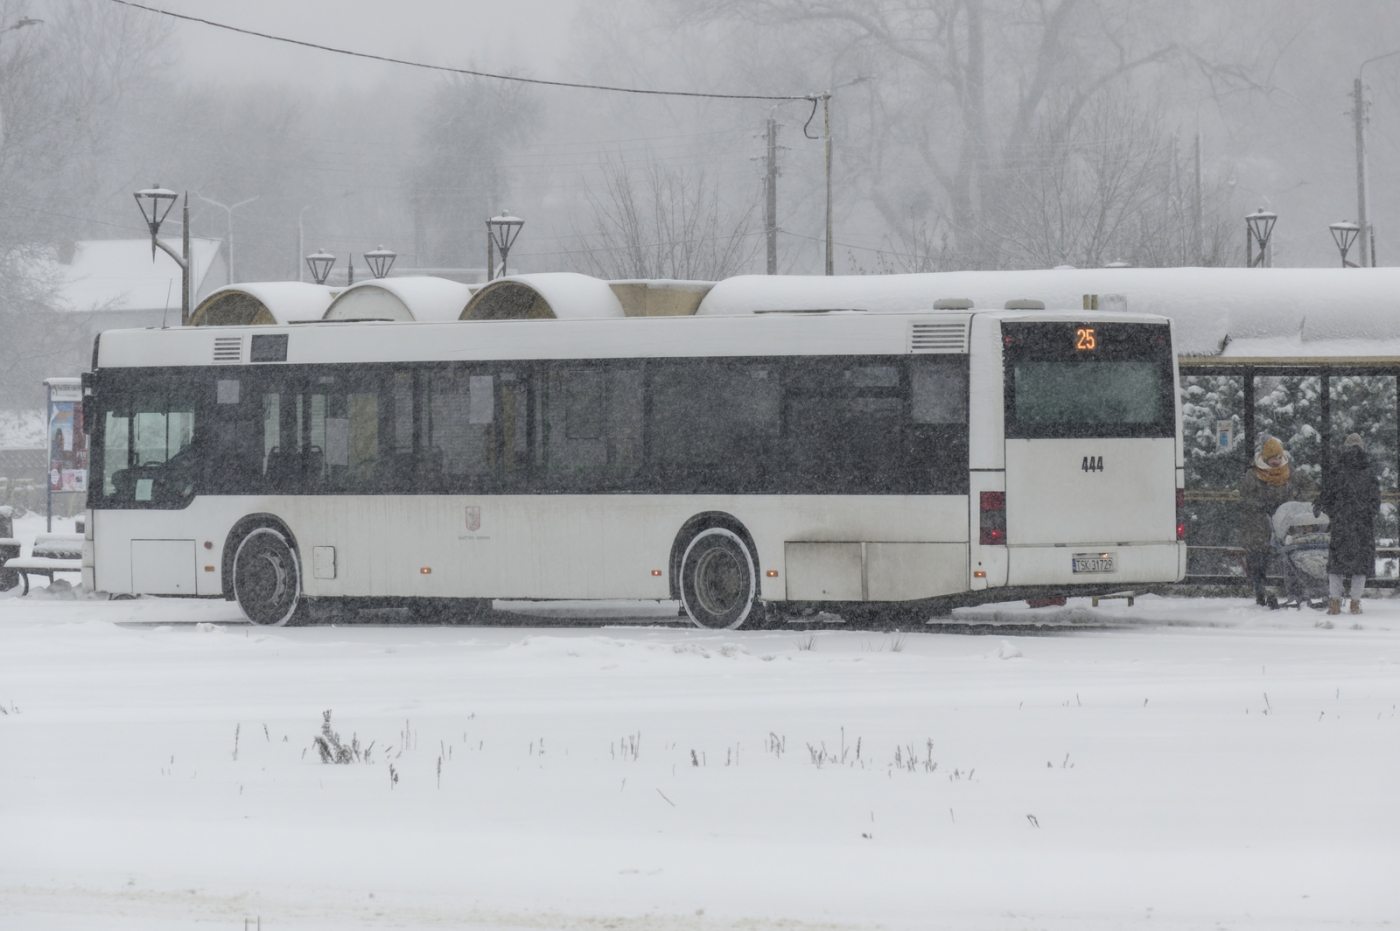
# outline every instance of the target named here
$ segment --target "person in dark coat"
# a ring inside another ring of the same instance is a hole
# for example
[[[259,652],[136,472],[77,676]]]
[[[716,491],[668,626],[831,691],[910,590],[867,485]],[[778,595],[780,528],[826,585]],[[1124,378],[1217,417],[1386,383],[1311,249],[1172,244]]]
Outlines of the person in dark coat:
[[[1362,614],[1361,599],[1367,577],[1374,572],[1376,554],[1374,525],[1380,506],[1379,484],[1374,465],[1366,454],[1361,437],[1355,432],[1346,438],[1341,455],[1332,468],[1325,487],[1314,506],[1314,514],[1326,513],[1329,518],[1330,546],[1328,563],[1329,585],[1329,615],[1339,614],[1343,590],[1343,576],[1350,576],[1350,614]]]
[[[1285,502],[1311,500],[1316,493],[1316,485],[1306,473],[1293,468],[1281,442],[1270,436],[1263,444],[1251,467],[1241,478],[1240,493],[1240,542],[1245,551],[1246,566],[1257,604],[1277,608],[1277,598],[1266,590],[1265,584],[1272,532],[1271,520],[1278,507]]]

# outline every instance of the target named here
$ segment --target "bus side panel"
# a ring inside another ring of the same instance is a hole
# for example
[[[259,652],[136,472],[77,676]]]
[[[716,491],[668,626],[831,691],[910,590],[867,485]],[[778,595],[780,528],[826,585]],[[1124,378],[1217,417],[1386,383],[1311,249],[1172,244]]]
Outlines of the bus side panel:
[[[955,568],[959,578],[967,578],[967,496],[553,496],[322,496],[247,498],[202,496],[182,510],[103,510],[95,543],[96,584],[101,591],[133,593],[132,540],[193,540],[199,595],[222,595],[223,546],[233,525],[248,514],[267,513],[286,523],[297,544],[305,593],[312,596],[383,597],[624,598],[663,599],[670,596],[669,556],[678,532],[689,518],[708,511],[730,514],[747,528],[757,546],[760,571],[775,570],[777,577],[760,576],[762,598],[786,600],[785,546],[789,542],[851,541],[895,546],[873,546],[870,566],[875,579],[870,598],[890,598],[923,588],[924,582],[896,583],[884,577],[911,559],[927,561],[932,553],[957,555],[948,566],[928,564],[942,590],[953,583],[942,577]],[[316,576],[314,552],[317,547],[334,548]],[[945,544],[906,551],[903,544]]]

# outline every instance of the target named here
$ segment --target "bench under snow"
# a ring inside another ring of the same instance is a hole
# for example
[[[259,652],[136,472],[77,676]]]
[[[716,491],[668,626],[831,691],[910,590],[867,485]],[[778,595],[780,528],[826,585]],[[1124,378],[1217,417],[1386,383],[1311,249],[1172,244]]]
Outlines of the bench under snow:
[[[83,534],[46,533],[37,535],[29,557],[16,557],[4,561],[3,568],[19,574],[23,581],[25,596],[29,593],[30,586],[29,575],[38,575],[47,577],[51,584],[56,572],[82,572],[82,560]],[[0,540],[0,544],[18,541]]]

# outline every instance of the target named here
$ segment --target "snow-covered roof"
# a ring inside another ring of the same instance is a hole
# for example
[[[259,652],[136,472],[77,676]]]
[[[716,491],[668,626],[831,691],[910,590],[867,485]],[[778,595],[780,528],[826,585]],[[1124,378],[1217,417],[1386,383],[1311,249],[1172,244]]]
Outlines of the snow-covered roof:
[[[701,303],[697,314],[740,314],[779,309],[861,309],[872,312],[906,311],[930,308],[936,299],[969,298],[978,310],[1002,308],[1007,300],[1026,298],[1042,300],[1048,309],[1081,309],[1084,294],[1099,294],[1100,305],[1167,316],[1174,320],[1179,354],[1186,356],[1220,356],[1230,358],[1400,355],[1400,268],[1330,269],[1171,268],[1167,269],[1065,269],[997,272],[975,271],[879,276],[742,276],[718,282]]]
[[[371,319],[413,321],[442,321],[459,319],[472,296],[472,288],[468,285],[442,278],[424,276],[416,277],[369,279],[354,284],[342,291],[324,312],[323,320]]]
[[[321,319],[331,303],[334,292],[330,287],[302,282],[254,282],[226,286],[215,290],[198,305],[191,315],[191,325],[237,325],[262,324]]]
[[[178,321],[181,304],[181,269],[163,250],[156,250],[154,261],[151,256],[152,247],[149,238],[124,240],[90,240],[75,242],[72,262],[46,264],[45,272],[56,273],[60,281],[54,300],[54,309],[79,312],[104,311],[152,311],[173,310]],[[219,256],[221,244],[219,240],[192,238],[190,244],[195,295],[204,288]],[[163,239],[178,252],[181,246],[180,240]]]
[[[625,317],[624,309],[617,296],[606,281],[577,273],[543,273],[503,277],[482,286],[462,313],[461,319],[573,319]]]

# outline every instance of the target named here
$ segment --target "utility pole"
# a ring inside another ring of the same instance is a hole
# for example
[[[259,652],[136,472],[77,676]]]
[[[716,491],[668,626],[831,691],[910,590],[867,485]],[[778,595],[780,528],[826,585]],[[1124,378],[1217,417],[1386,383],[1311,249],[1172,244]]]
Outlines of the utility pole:
[[[767,250],[767,259],[766,274],[771,275],[777,274],[777,200],[776,185],[778,172],[777,159],[777,120],[771,112],[767,122],[767,146],[765,196],[765,226]]]
[[[1202,143],[1198,112],[1195,140],[1194,165],[1194,194],[1193,217],[1194,225],[1193,250],[1197,267],[1203,264],[1203,250],[1204,246],[1203,225]]]
[[[1360,267],[1374,266],[1374,235],[1369,223],[1367,205],[1367,181],[1365,139],[1365,105],[1362,79],[1359,75],[1354,81],[1353,96],[1353,113],[1355,129],[1355,142],[1357,165],[1358,211],[1357,223],[1360,228],[1360,236],[1359,263]]]
[[[826,193],[826,225],[825,276],[834,276],[832,181],[832,146],[830,110],[831,91],[821,94],[824,116],[825,167]]]

